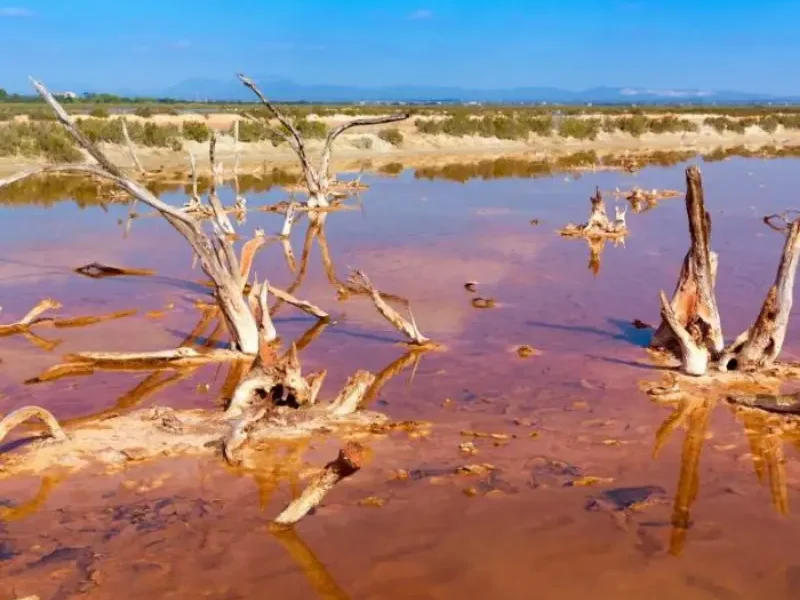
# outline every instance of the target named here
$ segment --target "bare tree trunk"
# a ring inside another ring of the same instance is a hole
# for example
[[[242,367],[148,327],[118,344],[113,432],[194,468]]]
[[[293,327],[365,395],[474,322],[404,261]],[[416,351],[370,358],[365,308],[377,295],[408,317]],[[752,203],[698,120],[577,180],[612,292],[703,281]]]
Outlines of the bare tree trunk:
[[[591,206],[590,215],[587,224],[587,229],[594,229],[605,230],[609,228],[610,224],[601,191],[598,186],[594,196],[590,197]]]
[[[296,523],[312,510],[317,507],[338,482],[360,470],[363,462],[363,447],[355,442],[349,442],[339,453],[338,457],[333,461],[327,464],[323,470],[308,486],[299,497],[292,501],[276,518],[273,522],[277,525],[288,527]]]
[[[320,158],[319,167],[315,169],[312,165],[306,146],[306,141],[292,121],[288,118],[263,94],[254,81],[240,73],[239,80],[254,93],[271,114],[279,122],[283,129],[278,132],[294,151],[300,160],[308,194],[308,208],[329,208],[330,178],[330,164],[334,142],[342,133],[354,127],[382,124],[405,120],[411,117],[410,113],[400,113],[375,117],[361,118],[354,119],[335,128],[328,133]],[[309,214],[309,218],[313,221],[324,221],[320,214],[315,215]]]
[[[696,165],[686,169],[687,190],[686,195],[686,203],[691,241],[691,245],[683,264],[671,305],[672,310],[678,323],[689,332],[697,345],[706,348],[714,355],[723,350],[723,339],[719,313],[714,292],[717,267],[717,256],[710,251],[711,219],[705,208],[701,174]],[[680,351],[681,343],[674,329],[668,323],[665,318],[662,322],[655,334],[651,343],[652,347],[665,349],[676,354]]]
[[[783,346],[793,302],[793,290],[800,252],[800,221],[793,221],[789,227],[777,272],[775,282],[768,292],[760,312],[753,326],[739,336],[723,353],[719,361],[719,368],[724,371],[749,370],[769,365],[775,362]]]
[[[136,199],[155,209],[185,238],[199,258],[203,269],[214,283],[217,299],[235,346],[243,353],[257,355],[260,345],[260,339],[258,327],[243,295],[243,283],[238,259],[235,254],[232,240],[226,235],[232,227],[216,194],[216,175],[213,136],[210,145],[210,160],[212,167],[212,188],[209,194],[209,202],[212,209],[215,233],[212,237],[203,231],[202,222],[186,212],[163,202],[142,185],[128,177],[105,156],[100,149],[78,129],[64,109],[42,84],[33,80],[34,87],[55,112],[60,122],[72,136],[99,164],[54,165],[23,172],[0,180],[0,188],[39,173],[83,173],[113,182]]]

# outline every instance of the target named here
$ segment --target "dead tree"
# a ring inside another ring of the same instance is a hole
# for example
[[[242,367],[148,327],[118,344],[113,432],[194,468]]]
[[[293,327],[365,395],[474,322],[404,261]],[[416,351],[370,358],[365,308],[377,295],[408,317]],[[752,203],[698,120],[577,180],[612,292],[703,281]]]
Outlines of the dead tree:
[[[668,302],[662,290],[661,303],[662,323],[653,338],[650,346],[670,352],[681,358],[682,372],[691,375],[706,375],[709,364],[715,364],[717,371],[761,371],[766,374],[767,366],[791,376],[796,370],[790,365],[775,365],[785,338],[793,301],[793,288],[800,255],[800,220],[786,221],[786,214],[766,216],[765,221],[772,228],[785,233],[786,238],[774,283],[769,290],[755,323],[738,337],[728,347],[723,347],[723,337],[714,290],[718,262],[717,255],[710,251],[710,237],[711,221],[704,205],[702,182],[699,170],[693,166],[686,170],[687,190],[686,201],[691,241],[690,250],[685,257],[672,303]],[[783,218],[786,227],[776,227],[771,221],[777,218]]]
[[[329,206],[330,188],[332,181],[330,173],[330,165],[334,143],[341,134],[354,127],[374,125],[396,122],[408,119],[411,114],[407,112],[368,118],[357,118],[338,126],[329,132],[325,140],[318,166],[313,166],[307,150],[306,141],[293,122],[288,118],[262,93],[253,80],[240,74],[239,78],[245,86],[252,90],[273,117],[278,120],[281,127],[277,132],[289,145],[297,155],[301,163],[302,173],[308,193],[308,207],[313,208],[325,208]]]
[[[793,302],[793,290],[800,252],[800,220],[794,220],[787,227],[786,239],[781,256],[774,284],[770,288],[755,323],[747,330],[738,336],[734,342],[723,352],[719,360],[719,369],[723,371],[751,370],[773,364],[782,350]]]
[[[709,356],[719,354],[724,346],[720,317],[714,291],[718,260],[717,255],[710,250],[711,219],[705,208],[701,173],[695,165],[686,169],[686,204],[691,242],[690,248],[683,262],[675,292],[666,312],[662,305],[662,322],[652,339],[651,347],[663,349],[680,356],[689,338],[699,352],[706,355],[705,359],[696,354],[684,360],[684,364],[698,365],[703,360],[707,364]]]
[[[589,217],[586,223],[578,225],[570,223],[559,231],[560,235],[567,237],[601,238],[622,239],[628,234],[624,210],[617,210],[615,220],[609,220],[602,194],[598,186],[595,191],[595,195],[590,197],[591,204]]]
[[[46,166],[22,172],[4,179],[0,179],[0,188],[38,174],[63,173],[73,173],[84,174],[111,182],[138,201],[150,206],[163,216],[189,243],[202,268],[212,282],[216,299],[232,339],[232,346],[240,352],[252,356],[257,355],[261,346],[263,329],[258,322],[244,294],[246,279],[235,251],[231,224],[216,193],[216,186],[220,179],[220,170],[215,159],[215,137],[211,138],[210,153],[212,182],[208,197],[211,214],[212,232],[206,231],[204,225],[207,220],[186,210],[169,205],[159,199],[144,186],[129,177],[110,161],[100,149],[82,133],[59,103],[41,83],[32,80],[35,89],[55,112],[58,119],[67,131],[86,152],[96,160],[98,164],[71,164]]]

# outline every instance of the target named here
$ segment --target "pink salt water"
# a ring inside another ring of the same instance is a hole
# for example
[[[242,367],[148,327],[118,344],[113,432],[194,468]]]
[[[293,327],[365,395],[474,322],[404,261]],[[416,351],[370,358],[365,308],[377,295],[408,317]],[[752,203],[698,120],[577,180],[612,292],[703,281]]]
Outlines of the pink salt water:
[[[584,219],[594,186],[684,189],[683,166],[645,169],[634,176],[610,172],[571,177],[453,181],[415,179],[411,171],[393,177],[369,176],[361,210],[331,213],[324,228],[337,276],[343,280],[351,267],[364,270],[381,290],[408,297],[421,330],[446,346],[397,375],[382,391],[375,407],[395,419],[430,420],[432,435],[418,440],[398,433],[370,444],[370,461],[358,474],[340,484],[292,534],[270,534],[268,523],[304,484],[296,469],[273,469],[275,456],[309,471],[333,458],[340,443],[334,439],[314,439],[307,445],[268,448],[263,473],[245,474],[226,467],[219,458],[165,460],[132,467],[112,475],[90,470],[67,476],[0,480],[0,599],[36,594],[41,598],[286,598],[597,598],[800,598],[800,559],[793,557],[800,524],[792,511],[800,476],[795,450],[785,449],[790,512],[782,517],[772,506],[769,487],[756,477],[744,429],[723,406],[714,411],[700,463],[700,484],[682,544],[671,547],[673,498],[677,488],[683,430],[677,430],[658,459],[651,458],[656,430],[671,411],[648,402],[638,382],[660,378],[644,349],[650,333],[632,326],[634,318],[657,325],[659,289],[671,292],[689,240],[682,198],[665,200],[652,210],[627,216],[630,235],[623,248],[607,244],[594,275],[585,241],[561,239],[553,230]],[[46,295],[60,300],[67,316],[139,309],[135,316],[83,328],[34,330],[47,342],[59,342],[50,352],[19,335],[0,339],[0,413],[28,404],[41,404],[62,420],[92,415],[119,404],[128,410],[131,391],[150,374],[104,372],[38,384],[24,384],[72,351],[167,349],[181,342],[200,316],[193,303],[205,293],[184,241],[158,218],[138,218],[126,240],[118,224],[127,207],[79,208],[67,200],[47,208],[22,205],[0,209],[0,299],[2,322],[13,320]],[[794,160],[735,159],[701,166],[713,224],[712,245],[721,255],[717,291],[725,332],[730,338],[751,323],[775,274],[782,238],[762,225],[761,216],[788,208],[800,177]],[[400,339],[365,300],[338,301],[315,244],[296,294],[329,309],[337,321],[300,353],[305,370],[329,369],[324,393],[333,393],[356,368],[378,372],[405,352]],[[140,399],[136,406],[214,407],[227,367],[207,366]],[[156,277],[88,279],[71,270],[92,261],[158,271]],[[294,279],[277,244],[257,257],[256,273],[285,288]],[[315,323],[287,306],[275,318],[282,340],[296,339]],[[253,211],[240,231],[278,231],[281,217]],[[497,300],[496,308],[475,309],[463,283],[477,280],[477,295]],[[786,357],[798,357],[798,319],[793,320],[784,350]],[[458,466],[491,463],[489,475],[455,475]],[[276,190],[248,197],[250,207],[277,201],[284,195]],[[306,221],[294,227],[292,245],[300,261]],[[466,437],[464,431],[506,434],[508,441]],[[523,360],[513,350],[524,343],[541,352]],[[467,456],[458,445],[472,440],[479,453]]]

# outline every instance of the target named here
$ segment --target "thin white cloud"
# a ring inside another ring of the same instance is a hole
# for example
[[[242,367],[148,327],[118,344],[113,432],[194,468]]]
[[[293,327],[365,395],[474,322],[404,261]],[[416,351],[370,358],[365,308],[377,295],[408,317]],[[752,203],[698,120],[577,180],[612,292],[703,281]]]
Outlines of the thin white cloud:
[[[27,8],[23,7],[0,7],[0,17],[10,17],[23,18],[32,17],[36,14],[31,10]]]
[[[408,19],[413,20],[427,20],[433,18],[433,12],[428,9],[418,9],[408,15]]]
[[[171,44],[172,48],[179,50],[183,50],[187,49],[191,47],[191,42],[187,40],[180,40],[173,43]]]

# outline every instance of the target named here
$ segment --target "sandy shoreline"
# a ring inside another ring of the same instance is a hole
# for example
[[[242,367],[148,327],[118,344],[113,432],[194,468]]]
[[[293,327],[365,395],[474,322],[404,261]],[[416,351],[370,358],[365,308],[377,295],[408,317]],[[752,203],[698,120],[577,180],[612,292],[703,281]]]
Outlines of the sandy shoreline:
[[[433,167],[453,163],[469,162],[506,157],[535,161],[549,160],[575,153],[594,151],[598,156],[658,152],[693,152],[701,154],[743,146],[751,150],[771,145],[778,149],[800,145],[800,130],[779,128],[775,133],[769,133],[758,127],[749,127],[741,134],[728,131],[721,133],[702,123],[703,116],[690,116],[697,121],[698,131],[660,134],[646,133],[638,137],[619,131],[612,133],[601,132],[595,140],[566,138],[557,136],[533,136],[527,141],[469,136],[428,135],[419,133],[411,120],[399,124],[398,128],[404,137],[402,144],[395,146],[381,139],[377,134],[386,126],[371,126],[352,130],[338,138],[334,151],[333,168],[339,172],[377,169],[398,162],[407,168]],[[137,153],[146,170],[183,171],[188,169],[188,150],[195,154],[200,172],[208,170],[208,144],[185,140],[183,150],[137,147]],[[243,172],[257,173],[266,169],[297,170],[297,159],[286,144],[276,147],[267,141],[240,144],[240,165]],[[229,169],[234,161],[234,139],[225,133],[235,117],[231,115],[211,115],[206,123],[219,132],[218,158]],[[44,163],[43,158],[13,157],[0,157],[0,175],[7,175],[17,170]],[[105,143],[104,147],[110,158],[123,167],[133,167],[127,148]],[[151,120],[159,124],[192,120],[192,116],[173,117],[158,115]],[[308,140],[307,145],[312,155],[318,155],[322,146],[321,140]],[[329,127],[343,121],[338,117],[324,119]]]

